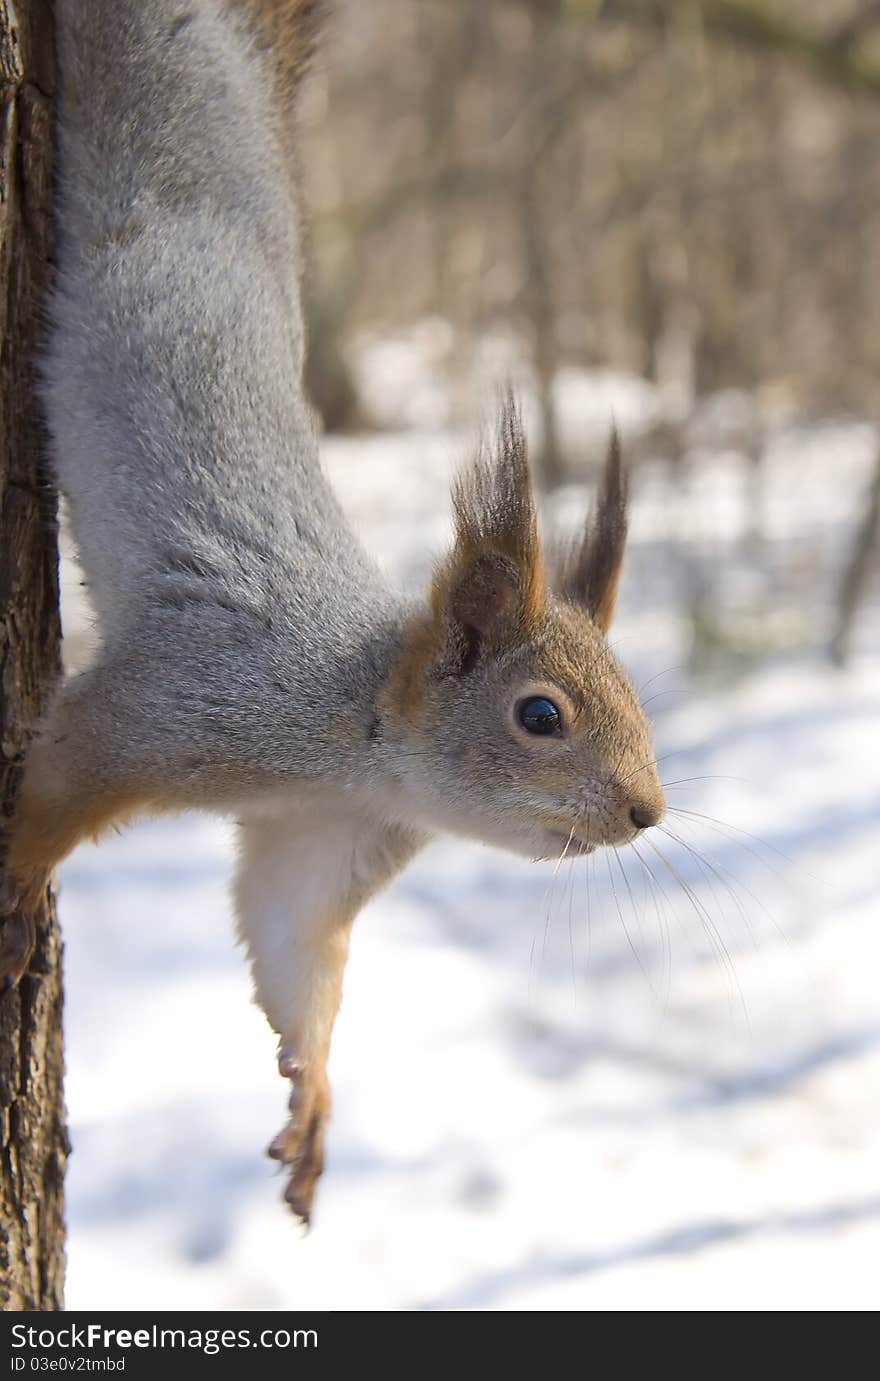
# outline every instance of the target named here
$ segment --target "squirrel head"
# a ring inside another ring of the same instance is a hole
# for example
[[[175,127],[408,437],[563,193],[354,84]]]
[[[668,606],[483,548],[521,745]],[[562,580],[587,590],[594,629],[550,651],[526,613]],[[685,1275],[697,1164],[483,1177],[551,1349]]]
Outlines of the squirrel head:
[[[606,637],[614,609],[626,538],[626,487],[616,434],[612,438],[594,519],[551,579],[542,554],[521,420],[511,397],[503,407],[494,452],[483,451],[454,487],[455,543],[433,580],[428,607],[413,618],[381,697],[382,737],[393,751],[395,770],[417,823],[467,835],[536,858],[624,843],[662,818],[665,802],[656,771],[648,723],[631,682],[610,651]]]

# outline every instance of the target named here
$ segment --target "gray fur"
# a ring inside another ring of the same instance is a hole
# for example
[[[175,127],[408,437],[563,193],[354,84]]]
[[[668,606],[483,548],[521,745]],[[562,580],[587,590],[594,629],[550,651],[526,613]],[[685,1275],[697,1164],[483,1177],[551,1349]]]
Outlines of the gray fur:
[[[89,691],[97,715],[113,700],[120,729],[112,748],[140,772],[161,757],[163,775],[183,773],[186,793],[231,796],[293,777],[349,776],[365,752],[372,701],[397,635],[400,611],[352,533],[320,470],[315,432],[302,391],[303,326],[299,298],[300,236],[291,183],[278,142],[267,136],[273,120],[266,55],[251,43],[239,17],[214,0],[61,1],[56,5],[60,64],[57,285],[51,306],[52,332],[44,365],[45,397],[60,485],[69,502],[75,537],[102,628],[104,649]]]
[[[540,853],[587,780],[601,780],[614,798],[604,812],[617,839],[630,834],[628,797],[635,788],[657,795],[636,758],[650,762],[650,742],[641,710],[587,614],[548,602],[541,627],[505,623],[482,629],[483,653],[470,677],[449,675],[449,651],[425,668],[421,711],[387,684],[425,614],[391,593],[350,529],[320,469],[316,437],[302,389],[303,330],[298,281],[302,257],[297,206],[272,96],[271,54],[253,42],[238,7],[220,0],[59,1],[58,275],[44,375],[55,459],[105,640],[97,667],[62,692],[49,725],[63,741],[67,786],[94,794],[127,789],[154,806],[193,805],[249,813],[310,788],[332,788],[361,800],[365,815],[426,833],[456,827],[490,841]],[[472,480],[456,489],[456,597],[485,601],[485,577],[500,553],[516,584],[537,588],[527,573],[540,561],[523,439],[512,399],[502,414],[497,457],[479,457]],[[591,710],[566,752],[519,743],[509,724],[518,684],[563,673],[582,679]],[[599,507],[625,527],[617,452],[608,478],[622,502]],[[552,779],[552,824],[534,817]],[[611,779],[627,770],[634,785],[625,791]]]

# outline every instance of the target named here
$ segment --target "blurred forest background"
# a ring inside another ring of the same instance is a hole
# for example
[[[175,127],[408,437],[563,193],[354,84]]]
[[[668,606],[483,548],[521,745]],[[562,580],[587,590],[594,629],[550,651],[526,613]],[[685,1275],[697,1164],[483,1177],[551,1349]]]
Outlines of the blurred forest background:
[[[745,466],[752,510],[744,527],[752,570],[760,566],[762,471],[770,443],[779,430],[845,416],[878,423],[880,389],[880,4],[865,0],[373,0],[338,0],[307,97],[303,165],[312,241],[310,389],[329,431],[411,424],[472,425],[486,384],[509,372],[533,399],[533,461],[548,491],[595,464],[602,438],[566,424],[566,401],[579,370],[612,370],[651,385],[630,424],[622,417],[630,461],[665,459],[679,488],[704,452],[735,449]],[[856,471],[861,519],[822,574],[825,623],[812,629],[839,663],[845,661],[856,611],[868,593],[880,522],[880,458]],[[776,630],[728,628],[705,570],[691,569],[687,594],[697,644],[775,643]],[[364,342],[398,337],[401,396],[391,407],[372,385]],[[411,363],[418,353],[440,381],[434,394],[417,387]],[[759,600],[785,604],[778,570]],[[812,599],[807,572],[800,570],[796,600]]]

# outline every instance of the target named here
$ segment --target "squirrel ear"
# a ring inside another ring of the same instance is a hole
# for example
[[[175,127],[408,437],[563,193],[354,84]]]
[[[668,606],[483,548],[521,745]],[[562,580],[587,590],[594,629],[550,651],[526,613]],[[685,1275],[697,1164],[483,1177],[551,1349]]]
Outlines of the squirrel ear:
[[[566,597],[585,606],[593,619],[603,632],[607,632],[613,616],[621,574],[627,534],[627,479],[622,463],[618,432],[613,426],[594,517],[587,524],[583,537],[563,563],[561,591]]]
[[[547,594],[522,423],[512,395],[507,393],[502,407],[495,448],[490,454],[482,447],[473,465],[458,478],[453,489],[456,543],[447,561],[435,577],[431,598],[435,616],[447,622],[460,667],[468,669],[486,642],[498,647],[525,637],[539,625]]]

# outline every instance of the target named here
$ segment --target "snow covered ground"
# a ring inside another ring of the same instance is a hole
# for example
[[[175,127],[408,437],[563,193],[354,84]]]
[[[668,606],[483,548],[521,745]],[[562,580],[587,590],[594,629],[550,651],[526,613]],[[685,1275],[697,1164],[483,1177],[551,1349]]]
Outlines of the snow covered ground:
[[[336,1109],[313,1232],[304,1239],[279,1204],[281,1184],[262,1152],[283,1117],[284,1088],[274,1069],[274,1039],[250,999],[243,960],[232,939],[227,890],[231,851],[225,825],[197,817],[141,825],[71,857],[62,876],[67,977],[68,1097],[72,1131],[68,1305],[72,1308],[347,1309],[855,1309],[880,1305],[880,900],[880,642],[875,612],[864,618],[852,671],[835,674],[821,659],[827,611],[813,599],[838,557],[867,474],[870,439],[855,427],[777,438],[762,504],[771,583],[756,594],[733,541],[744,520],[744,467],[732,456],[705,468],[685,493],[671,490],[663,467],[646,467],[637,484],[632,552],[615,646],[648,696],[670,801],[686,812],[668,820],[677,840],[660,836],[654,889],[634,858],[623,875],[603,857],[555,871],[460,842],[440,841],[359,918],[331,1063]],[[447,535],[445,485],[463,447],[454,436],[408,433],[327,442],[326,464],[366,540],[401,579],[422,576]],[[704,681],[689,680],[673,537],[691,533],[690,562],[715,554],[752,617],[773,580],[803,574],[803,603],[779,593],[785,636],[764,610],[778,650],[744,675],[721,669]],[[583,494],[559,497],[569,515]]]

